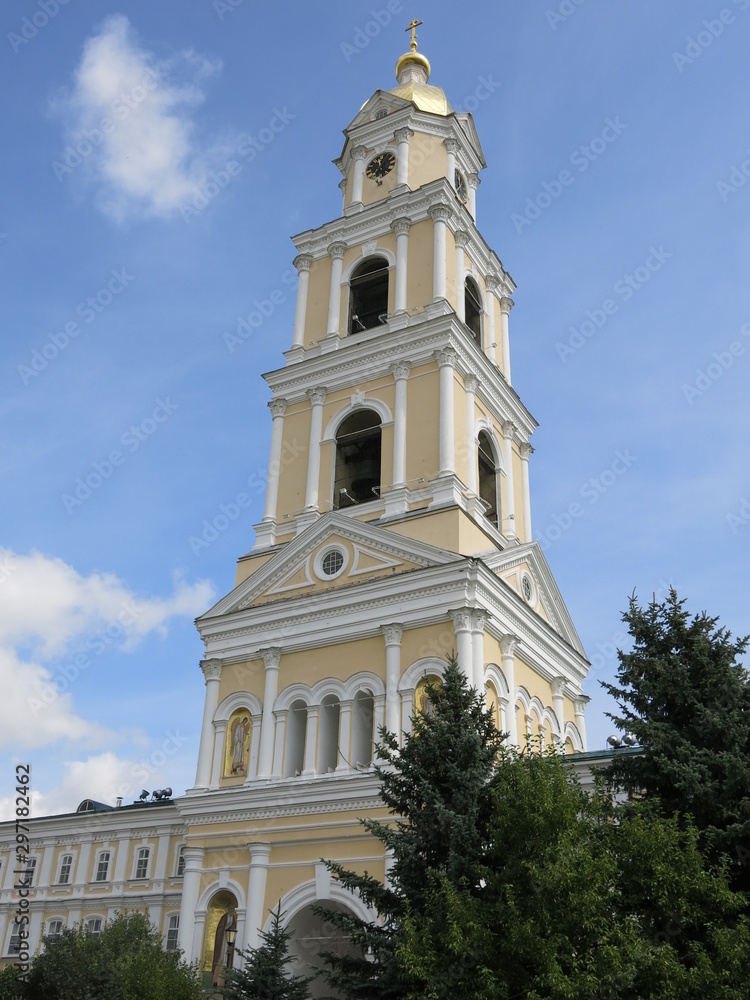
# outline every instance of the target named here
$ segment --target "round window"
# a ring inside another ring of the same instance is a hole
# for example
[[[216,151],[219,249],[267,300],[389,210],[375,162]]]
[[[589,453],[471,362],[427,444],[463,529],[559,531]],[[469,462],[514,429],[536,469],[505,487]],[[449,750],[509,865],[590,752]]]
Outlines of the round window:
[[[533,584],[531,578],[527,573],[522,576],[521,582],[522,590],[524,598],[528,603],[532,603],[534,593]]]
[[[337,550],[331,550],[324,555],[322,560],[321,567],[323,574],[330,577],[339,573],[343,566],[344,562],[343,554]]]

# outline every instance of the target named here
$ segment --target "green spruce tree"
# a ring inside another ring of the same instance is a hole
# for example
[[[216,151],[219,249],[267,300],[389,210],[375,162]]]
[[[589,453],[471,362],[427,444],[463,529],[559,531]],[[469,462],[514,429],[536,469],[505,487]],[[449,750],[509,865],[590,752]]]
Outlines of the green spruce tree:
[[[420,913],[430,904],[430,879],[440,875],[450,885],[468,887],[469,894],[479,892],[484,871],[492,809],[492,782],[497,770],[502,738],[482,697],[469,687],[453,656],[441,683],[427,689],[432,711],[414,714],[412,732],[405,735],[401,748],[395,735],[382,729],[378,755],[383,763],[375,769],[381,784],[380,795],[393,819],[387,822],[366,819],[364,826],[392,855],[388,887],[366,872],[361,875],[329,861],[329,868],[344,887],[357,894],[379,917],[367,922],[347,912],[318,909],[351,943],[356,953],[342,956],[327,953],[323,956],[329,967],[324,974],[330,985],[346,997],[373,1000],[396,1000],[407,995],[403,968],[396,953],[406,914]]]
[[[289,943],[294,934],[282,926],[283,915],[279,905],[273,913],[270,930],[261,934],[262,944],[256,948],[237,952],[243,960],[243,968],[228,971],[226,984],[222,991],[224,997],[233,1000],[309,1000],[309,979],[292,975],[287,967],[293,960],[289,953]]]
[[[700,842],[708,860],[715,863],[728,856],[734,888],[750,891],[750,682],[747,671],[738,661],[746,649],[747,639],[733,640],[730,633],[704,612],[691,618],[673,588],[665,601],[641,608],[633,596],[623,617],[634,642],[632,652],[620,653],[616,683],[603,685],[618,703],[619,714],[609,715],[620,730],[634,734],[641,749],[636,753],[616,755],[610,771],[611,779],[641,797],[659,802],[663,815],[691,815],[700,833]]]

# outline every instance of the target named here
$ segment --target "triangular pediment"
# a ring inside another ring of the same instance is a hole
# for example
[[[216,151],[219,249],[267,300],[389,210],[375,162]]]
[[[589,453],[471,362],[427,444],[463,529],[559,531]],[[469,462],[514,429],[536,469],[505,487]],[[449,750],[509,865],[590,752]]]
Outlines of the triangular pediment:
[[[368,99],[346,129],[345,134],[350,130],[362,124],[372,121],[378,113],[385,111],[389,114],[407,107],[412,106],[412,102],[383,90],[378,90]]]
[[[585,652],[570,615],[538,542],[533,542],[497,552],[482,558],[486,565],[505,583],[575,650],[585,657]]]
[[[462,559],[456,554],[391,532],[384,528],[366,524],[339,512],[328,512],[275,554],[254,573],[241,583],[201,618],[206,619],[240,611],[274,601],[321,593],[329,589],[357,585],[382,577],[409,572]]]

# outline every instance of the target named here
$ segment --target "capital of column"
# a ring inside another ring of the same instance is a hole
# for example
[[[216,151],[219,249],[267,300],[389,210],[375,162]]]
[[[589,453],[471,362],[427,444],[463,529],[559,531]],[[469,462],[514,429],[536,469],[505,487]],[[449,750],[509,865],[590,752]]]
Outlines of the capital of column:
[[[475,611],[473,617],[473,630],[477,632],[483,632],[491,616],[488,612],[483,611]]]
[[[407,379],[410,371],[411,363],[404,361],[391,364],[390,369],[396,381]]]
[[[201,865],[205,855],[205,849],[201,847],[193,847],[185,846],[182,851],[185,862],[185,869],[187,870],[191,868],[195,869],[195,864],[197,863]]]
[[[520,446],[520,455],[522,460],[528,460],[531,454],[534,452],[534,448],[527,442],[523,442]]]
[[[444,144],[448,152],[455,154],[458,150],[459,145],[456,139],[444,139]]]
[[[313,261],[313,255],[304,253],[299,255],[294,259],[293,264],[298,271],[309,271]]]
[[[584,715],[586,707],[591,699],[587,696],[582,695],[574,699],[574,713],[576,716],[580,716]]]
[[[403,626],[399,624],[391,624],[380,627],[384,636],[386,647],[393,646],[400,646],[402,640],[403,630]]]
[[[521,641],[517,637],[507,634],[500,637],[500,645],[502,656],[513,656]]]
[[[510,297],[506,296],[502,296],[500,299],[501,312],[507,316],[510,312],[514,305],[514,301]]]
[[[500,279],[498,275],[490,273],[485,276],[485,286],[488,292],[492,292],[496,291],[500,284]]]
[[[565,677],[555,677],[551,683],[552,696],[559,699],[563,694],[565,681]]]
[[[414,132],[407,126],[395,130],[394,135],[397,142],[408,142],[410,138],[414,135]]]
[[[472,628],[472,611],[469,609],[461,609],[449,612],[455,629],[456,633],[463,632],[470,632]]]
[[[469,231],[458,229],[454,234],[455,244],[457,248],[464,248],[468,245],[470,237]]]
[[[329,245],[327,249],[330,256],[334,259],[343,259],[345,253],[347,249],[347,244],[342,241],[338,241]]]
[[[222,661],[218,659],[210,659],[200,661],[200,667],[203,673],[206,682],[213,680],[220,680],[222,671]]]
[[[324,403],[327,393],[327,389],[324,387],[318,387],[308,391],[308,397],[311,401],[313,405],[321,405]]]
[[[502,431],[504,439],[512,441],[515,433],[517,429],[516,425],[510,421],[506,421],[502,426]]]
[[[449,206],[443,203],[438,203],[428,208],[428,213],[434,222],[440,222],[447,223],[451,217],[451,210]]]
[[[283,416],[288,404],[286,399],[279,397],[269,402],[268,406],[271,412],[273,418],[279,417]]]
[[[367,148],[361,145],[356,147],[352,151],[352,158],[355,160],[363,160],[366,156],[367,152]]]
[[[394,220],[391,225],[391,229],[398,235],[407,235],[412,224],[412,220],[406,217],[401,217]]]
[[[265,668],[268,670],[278,669],[281,655],[281,650],[277,647],[270,647],[260,651],[263,659]]]
[[[261,865],[267,865],[271,852],[271,845],[267,843],[249,843],[247,847],[251,857],[251,866],[255,867]]]
[[[455,368],[457,364],[458,358],[457,352],[453,348],[449,347],[435,353],[435,357],[439,367],[450,367]]]
[[[467,181],[470,187],[477,189],[481,181],[477,172],[472,172],[468,174]]]
[[[475,394],[478,386],[478,380],[476,376],[472,375],[466,375],[464,378],[464,388],[467,393]]]

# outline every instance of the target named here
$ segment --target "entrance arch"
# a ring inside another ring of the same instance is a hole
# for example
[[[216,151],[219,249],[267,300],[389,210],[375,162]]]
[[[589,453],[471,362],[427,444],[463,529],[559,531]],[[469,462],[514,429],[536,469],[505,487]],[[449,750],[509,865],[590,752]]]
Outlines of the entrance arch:
[[[222,986],[225,979],[223,973],[231,958],[225,936],[225,928],[233,917],[236,927],[238,902],[234,894],[226,889],[221,889],[213,895],[207,907],[202,964],[201,968],[205,985]]]

